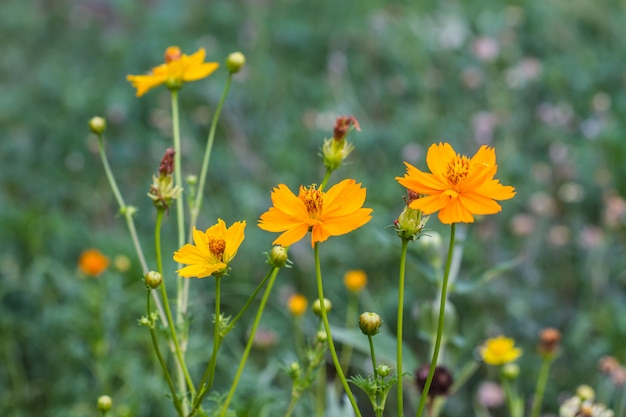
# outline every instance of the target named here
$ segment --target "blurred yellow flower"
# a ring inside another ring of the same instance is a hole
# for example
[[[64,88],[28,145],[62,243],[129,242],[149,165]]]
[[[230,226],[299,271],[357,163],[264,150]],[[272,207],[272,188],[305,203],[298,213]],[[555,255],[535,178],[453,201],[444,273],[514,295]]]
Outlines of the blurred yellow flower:
[[[109,259],[98,250],[96,249],[87,249],[81,253],[78,262],[78,267],[80,271],[84,274],[88,276],[97,277],[103,273],[107,269],[109,265]]]
[[[514,187],[501,185],[499,181],[493,178],[497,171],[495,149],[483,145],[471,159],[466,156],[455,153],[451,145],[444,143],[430,145],[427,154],[427,164],[431,173],[424,172],[405,162],[407,172],[404,177],[396,177],[397,181],[406,188],[422,196],[410,202],[410,208],[429,214],[439,211],[438,217],[442,223],[447,224],[460,222],[467,223],[472,223],[474,219],[473,215],[482,215],[493,214],[501,211],[501,206],[494,200],[506,200],[512,198],[515,194]]]
[[[503,336],[499,336],[488,340],[479,348],[479,352],[484,362],[491,365],[502,365],[514,361],[520,357],[522,353],[522,350],[514,346],[514,340]]]
[[[358,292],[366,286],[367,282],[367,276],[365,272],[361,270],[351,270],[346,272],[344,276],[344,284],[347,289],[352,292]]]
[[[205,50],[201,48],[195,53],[191,55],[182,54],[180,48],[172,46],[165,51],[165,63],[153,68],[149,74],[143,75],[128,75],[127,80],[137,89],[136,96],[139,97],[143,95],[151,89],[165,83],[169,88],[174,89],[180,88],[184,82],[195,81],[207,77],[219,67],[219,64],[215,62],[204,62],[205,56]]]
[[[295,294],[290,296],[287,302],[288,308],[292,315],[298,317],[305,313],[308,306],[308,301],[306,297],[300,294]]]
[[[194,244],[187,244],[174,253],[174,260],[179,263],[189,265],[177,271],[179,275],[186,278],[193,277],[202,278],[214,275],[224,275],[227,271],[229,262],[234,258],[244,238],[245,221],[237,222],[233,223],[230,228],[226,228],[225,222],[221,219],[218,219],[218,223],[210,227],[204,232],[198,230],[194,228],[193,235]]]
[[[311,244],[326,241],[328,237],[346,234],[366,224],[371,218],[372,209],[362,207],[366,197],[366,189],[352,179],[346,179],[335,185],[325,192],[313,185],[306,188],[302,185],[296,197],[286,185],[281,184],[273,190],[271,196],[274,206],[260,216],[258,225],[261,229],[272,232],[284,232],[272,243],[278,245],[289,246],[301,240],[311,230]]]

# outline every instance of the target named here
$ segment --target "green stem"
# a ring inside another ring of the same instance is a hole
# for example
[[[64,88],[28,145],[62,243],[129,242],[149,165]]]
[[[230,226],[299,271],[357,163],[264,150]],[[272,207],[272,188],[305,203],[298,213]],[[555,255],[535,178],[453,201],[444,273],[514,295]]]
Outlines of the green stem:
[[[163,279],[161,286],[161,292],[166,315],[169,326],[170,334],[176,355],[178,368],[184,377],[182,387],[180,387],[182,392],[185,392],[185,381],[192,397],[196,397],[196,391],[186,366],[182,353],[173,320],[167,294],[166,285],[166,279]],[[161,227],[164,211],[163,209],[158,209],[155,228],[155,249],[158,272],[163,276],[163,271],[161,251]]]
[[[437,363],[439,352],[441,347],[441,343],[443,332],[445,313],[445,306],[447,298],[447,289],[455,243],[455,236],[456,224],[452,222],[451,226],[450,239],[447,258],[442,285],[437,333],[433,355],[428,376],[423,389],[416,417],[421,417],[428,398],[428,394],[432,381]]]
[[[208,385],[209,387],[213,385],[215,373],[217,357],[217,353],[221,342],[221,334],[220,330],[221,324],[221,279],[220,275],[215,277],[216,283],[215,297],[214,330],[214,336],[213,353],[208,367],[209,375]]]
[[[169,372],[165,361],[161,353],[154,328],[154,324],[152,322],[149,328],[152,342],[156,355],[164,373],[165,378],[168,384],[172,396],[172,400],[179,416],[183,417],[184,415],[175,387]],[[150,319],[152,313],[151,310],[151,302],[150,304],[151,294],[152,290],[148,290],[147,299],[147,317]]]
[[[502,385],[505,392],[505,397],[508,410],[509,408],[510,417],[521,417],[518,412],[518,396],[514,393],[509,380],[507,376],[502,376]]]
[[[316,241],[314,248],[316,268],[316,277],[318,290],[318,294],[322,319],[326,333],[328,345],[337,374],[347,395],[357,417],[362,417],[355,399],[340,365],[332,337],[329,323],[324,304],[324,297],[319,254],[319,245]]]
[[[358,300],[356,293],[350,291],[346,315],[346,321],[345,328],[349,330],[355,328],[357,322]],[[340,361],[342,369],[345,369],[347,374],[349,369],[351,361],[352,351],[352,345],[345,344],[342,348]]]
[[[378,381],[377,364],[375,354],[374,344],[373,343],[373,339],[371,335],[368,335],[368,339],[370,348],[370,351],[373,369],[374,379]]]
[[[532,408],[531,412],[530,417],[539,417],[546,386],[552,361],[553,361],[553,354],[545,354],[543,358],[542,365],[539,374],[535,391],[533,398]]]
[[[220,413],[220,417],[225,417],[229,405],[233,397],[243,371],[246,362],[254,342],[254,338],[266,304],[269,298],[270,293],[280,268],[274,267],[271,272],[271,277],[261,300],[249,337],[236,374],[226,399],[223,405]]]
[[[397,352],[397,407],[398,417],[403,417],[403,333],[403,321],[404,299],[405,276],[407,251],[409,240],[404,238],[402,240],[399,277],[397,311],[397,339],[396,344]]]
[[[231,84],[232,74],[229,73],[223,92],[212,119],[202,164],[198,187],[196,196],[193,197],[193,207],[191,208],[190,223],[190,231],[189,235],[191,238],[193,229],[197,225],[197,221],[201,207],[210,158],[212,151],[217,123]]]
[[[216,363],[216,356],[219,350],[223,336],[219,335],[217,349],[214,349],[208,365],[202,377],[199,385],[201,388],[198,397],[194,403],[194,407],[201,402],[205,395],[212,386],[213,377],[212,374],[216,367],[211,365]],[[271,276],[271,269],[259,284],[237,315],[229,323],[228,327],[223,331],[223,335],[228,334],[249,307],[256,297],[256,296]],[[211,384],[206,384],[208,378],[211,378]]]
[[[126,205],[117,185],[104,150],[103,139],[102,134],[98,134],[98,148],[106,176],[115,198],[119,206],[120,213],[124,216],[130,235],[144,275],[149,271],[149,270],[138,236],[135,226],[133,216],[135,209]],[[155,292],[152,292],[153,298],[161,319],[163,323],[166,323],[165,318],[165,314],[160,300]]]
[[[332,171],[327,169],[323,180],[319,188],[321,192],[323,190],[327,184],[331,175]]]

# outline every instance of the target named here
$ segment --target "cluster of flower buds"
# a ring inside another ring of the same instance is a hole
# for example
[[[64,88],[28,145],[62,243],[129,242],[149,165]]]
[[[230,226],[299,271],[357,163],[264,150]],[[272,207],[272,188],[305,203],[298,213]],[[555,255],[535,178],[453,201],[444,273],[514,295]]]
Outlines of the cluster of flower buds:
[[[334,128],[333,137],[329,139],[325,139],[322,149],[322,154],[325,165],[328,171],[335,171],[354,149],[354,145],[347,141],[347,137],[350,132],[355,129],[360,132],[360,127],[358,122],[354,116],[341,116],[336,119],[336,122]]]
[[[153,176],[153,182],[150,187],[149,191],[147,195],[151,198],[156,207],[167,211],[171,204],[172,200],[179,197],[183,190],[180,186],[174,184],[173,174],[174,170],[174,158],[175,152],[173,148],[168,148],[165,152],[159,167],[159,176]]]
[[[410,208],[410,203],[420,197],[420,195],[410,190],[407,190],[408,195],[403,198],[406,204],[403,210],[394,223],[397,235],[402,239],[415,240],[419,237],[425,226],[430,216],[423,213],[422,211]]]

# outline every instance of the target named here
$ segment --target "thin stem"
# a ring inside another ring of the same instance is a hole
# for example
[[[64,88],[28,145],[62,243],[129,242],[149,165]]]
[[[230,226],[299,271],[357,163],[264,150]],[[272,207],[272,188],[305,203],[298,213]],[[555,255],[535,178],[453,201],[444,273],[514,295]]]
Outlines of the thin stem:
[[[104,150],[103,139],[102,134],[98,134],[98,148],[101,158],[104,170],[110,186],[117,202],[119,206],[120,213],[122,213],[125,218],[130,235],[144,275],[149,271],[149,270],[138,236],[133,220],[134,208],[126,206],[126,205],[117,185]],[[155,292],[151,292],[160,317],[162,323],[166,323],[164,311],[160,300]]]
[[[281,269],[273,266],[271,273],[271,277],[261,300],[249,337],[236,374],[226,399],[223,405],[220,413],[220,417],[224,417],[227,413],[228,407],[233,397],[246,362],[254,342],[255,334],[263,314],[264,309],[267,302],[279,270]]]
[[[542,363],[540,371],[538,376],[537,383],[535,391],[533,398],[532,408],[531,412],[530,417],[539,417],[546,386],[552,361],[553,361],[553,354],[545,354]]]
[[[193,397],[196,397],[196,391],[186,366],[182,353],[173,320],[167,294],[166,285],[166,281],[164,278],[161,285],[161,292],[166,315],[168,321],[170,333],[177,359],[177,364],[184,377],[182,387],[180,387],[182,392],[185,392],[185,387],[184,383],[186,382],[187,386]],[[164,210],[158,208],[155,229],[155,249],[158,272],[163,276],[163,272],[161,250],[161,243],[160,234]]]
[[[206,384],[207,380],[216,367],[210,365],[215,362],[217,353],[219,350],[223,336],[221,335],[218,339],[218,344],[217,349],[214,349],[208,365],[202,377],[199,385],[200,389],[199,395],[194,404],[201,402],[204,396],[212,386],[212,382],[210,384]],[[230,332],[237,322],[247,310],[256,297],[256,296],[271,276],[271,269],[259,284],[237,315],[229,323],[228,327],[223,331],[223,335],[225,335]],[[212,376],[211,381],[213,381]]]
[[[370,335],[368,335],[368,339],[370,350],[371,358],[372,362],[374,379],[378,381],[377,363],[375,355],[375,351],[373,341],[373,337]]]
[[[197,225],[197,221],[201,207],[210,158],[212,151],[214,140],[217,123],[231,84],[232,74],[229,73],[223,92],[212,119],[202,164],[198,187],[196,196],[193,197],[193,207],[191,208],[190,223],[190,231],[189,235],[191,238],[193,228]]]
[[[220,275],[215,277],[216,283],[215,297],[214,330],[214,336],[213,353],[208,367],[209,375],[208,386],[212,386],[214,381],[215,371],[216,366],[217,354],[220,344],[221,334],[220,330],[221,324],[221,284],[221,279]]]
[[[322,191],[324,189],[328,182],[332,172],[331,170],[327,169],[323,180],[319,188]]]
[[[447,298],[447,287],[455,244],[455,236],[456,224],[452,222],[451,226],[450,239],[447,258],[442,285],[437,333],[433,355],[428,376],[423,389],[416,417],[421,417],[428,398],[428,394],[432,381],[437,363],[443,332],[445,313],[445,306]]]
[[[518,403],[519,403],[517,395],[513,391],[508,377],[502,375],[501,380],[502,378],[502,385],[505,392],[505,397],[508,410],[509,408],[510,417],[521,417],[521,414],[517,412],[519,411]]]
[[[345,329],[353,329],[356,325],[358,318],[357,319],[358,303],[358,298],[356,293],[350,291],[346,315],[346,320]],[[351,345],[345,344],[342,348],[340,361],[342,369],[345,369],[347,374],[349,369],[353,350]],[[337,388],[339,382],[337,380]]]
[[[397,352],[397,407],[398,417],[403,417],[403,343],[403,321],[404,299],[405,276],[407,251],[409,240],[403,238],[401,249],[399,278],[398,291],[397,314],[397,339],[396,344]]]
[[[154,328],[153,322],[149,327],[152,342],[156,355],[164,373],[165,378],[168,384],[172,396],[172,400],[179,416],[183,417],[184,415],[175,387],[169,372],[165,361],[161,353]],[[147,299],[147,317],[150,318],[151,314],[151,302],[150,304],[151,294],[152,290],[148,290]]]
[[[316,268],[316,277],[318,290],[318,294],[322,319],[326,333],[328,345],[337,374],[348,397],[354,411],[357,417],[362,417],[359,409],[353,394],[351,391],[345,376],[341,368],[333,341],[324,303],[323,282],[322,284],[321,268],[319,254],[319,245],[316,241],[314,248]]]

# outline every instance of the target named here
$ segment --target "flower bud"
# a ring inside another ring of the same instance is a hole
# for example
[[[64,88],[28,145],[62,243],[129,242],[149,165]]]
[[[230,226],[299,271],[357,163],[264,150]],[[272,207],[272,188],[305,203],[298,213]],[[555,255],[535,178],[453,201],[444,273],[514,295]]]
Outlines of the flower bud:
[[[300,365],[297,361],[293,361],[289,366],[287,370],[288,373],[291,378],[295,380],[299,377],[301,373],[301,369]]]
[[[162,282],[162,278],[161,274],[156,271],[150,271],[145,274],[144,279],[146,286],[152,289],[156,289],[160,286]]]
[[[430,216],[424,214],[419,210],[412,209],[407,205],[394,223],[396,231],[399,237],[403,239],[415,240],[420,237],[420,235],[424,228]]]
[[[89,122],[89,126],[92,132],[96,134],[101,134],[105,131],[106,127],[106,121],[103,117],[97,116],[91,118]]]
[[[391,369],[388,365],[384,364],[379,364],[376,368],[376,373],[383,378],[387,376],[391,373]]]
[[[577,388],[576,393],[576,395],[583,401],[588,401],[586,400],[593,401],[595,398],[595,391],[588,385],[581,385]]]
[[[447,395],[454,381],[452,375],[448,369],[442,366],[436,366],[435,369],[430,387],[429,386],[428,396],[432,398],[438,396]],[[430,370],[430,364],[423,364],[416,372],[416,382],[419,389],[423,392]]]
[[[515,380],[519,376],[520,370],[520,366],[515,363],[510,362],[503,365],[501,371],[503,376],[508,379],[511,380]]]
[[[284,266],[288,261],[288,249],[279,245],[275,245],[272,249],[268,255],[268,262],[272,267],[280,268]]]
[[[316,299],[313,303],[312,305],[312,309],[313,311],[317,316],[321,317],[322,313],[320,299]],[[323,301],[324,305],[324,308],[326,313],[330,312],[332,308],[332,304],[330,300],[326,298],[325,297]]]
[[[110,410],[112,406],[112,398],[107,395],[103,395],[98,398],[97,402],[97,406],[98,410],[102,412],[106,412]]]
[[[316,337],[317,342],[321,343],[325,343],[327,341],[328,337],[325,331],[321,330],[317,332]]]
[[[230,54],[227,58],[226,62],[226,66],[229,72],[233,74],[239,72],[244,65],[246,60],[244,54],[240,52],[235,52]]]
[[[540,334],[540,343],[538,349],[541,354],[546,357],[554,355],[558,350],[559,344],[561,337],[561,333],[557,330],[553,328],[547,328],[542,330]]]
[[[359,320],[359,326],[363,334],[369,336],[373,336],[379,333],[383,322],[378,314],[370,312],[365,312],[360,315]]]
[[[197,184],[198,180],[197,176],[195,175],[188,175],[186,178],[186,183],[190,186],[194,186]]]

